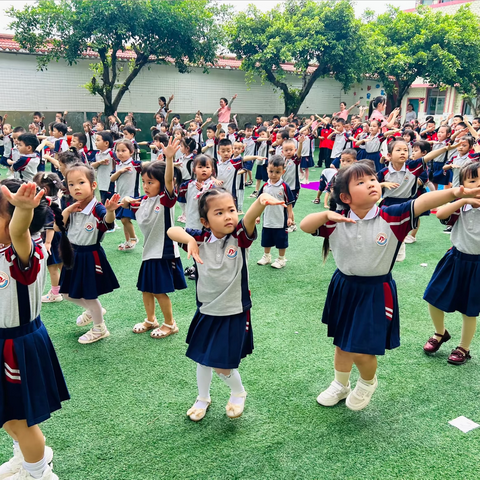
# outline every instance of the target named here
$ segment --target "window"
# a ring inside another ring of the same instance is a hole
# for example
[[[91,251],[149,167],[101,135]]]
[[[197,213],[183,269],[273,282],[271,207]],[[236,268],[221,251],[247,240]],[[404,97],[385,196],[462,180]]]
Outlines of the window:
[[[434,0],[421,0],[418,2],[422,5],[432,5],[434,2]]]
[[[445,90],[441,91],[437,88],[433,88],[429,90],[428,104],[427,113],[429,115],[440,115],[444,113],[445,102],[446,92]]]
[[[465,115],[474,115],[475,113],[476,112],[472,111],[471,105],[465,100],[463,104],[463,109],[462,114]],[[476,97],[474,100],[473,98],[473,106],[476,107],[477,101]]]

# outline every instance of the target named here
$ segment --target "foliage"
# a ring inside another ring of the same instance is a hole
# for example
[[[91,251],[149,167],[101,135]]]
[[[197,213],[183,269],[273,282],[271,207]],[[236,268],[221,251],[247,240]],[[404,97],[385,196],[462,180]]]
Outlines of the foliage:
[[[64,58],[70,65],[76,63],[87,50],[98,53],[100,63],[92,64],[92,79],[86,86],[91,93],[101,95],[105,105],[105,114],[109,115],[116,110],[123,96],[146,64],[173,62],[180,73],[189,72],[190,65],[204,65],[214,61],[218,45],[222,38],[222,31],[216,16],[224,12],[209,0],[176,0],[172,1],[152,0],[110,0],[106,1],[90,0],[38,0],[34,6],[27,6],[22,10],[9,9],[8,14],[13,20],[11,26],[20,45],[32,52],[41,49],[46,53],[38,56],[38,68],[45,68],[50,61]],[[119,54],[122,50],[135,52],[135,58],[130,61],[127,78],[119,79]]]
[[[355,18],[353,7],[349,0],[316,2],[312,0],[289,0],[281,6],[264,13],[251,4],[245,12],[240,12],[233,17],[226,27],[230,51],[234,52],[242,62],[242,68],[251,79],[257,74],[282,91],[285,104],[285,114],[297,112],[317,79],[331,75],[340,82],[345,90],[361,78],[364,71],[362,51],[366,41],[361,28],[361,21]],[[300,89],[291,84],[282,66],[286,63],[292,63],[297,79],[301,82]]]

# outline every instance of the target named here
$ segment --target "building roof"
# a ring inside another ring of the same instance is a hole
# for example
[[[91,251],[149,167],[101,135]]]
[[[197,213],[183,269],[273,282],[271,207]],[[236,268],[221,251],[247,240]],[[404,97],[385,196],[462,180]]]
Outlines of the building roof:
[[[26,49],[21,48],[19,44],[14,39],[14,35],[10,34],[0,33],[0,52],[9,53],[33,54]],[[215,64],[211,65],[211,68],[228,69],[240,69],[241,63],[242,62],[232,55],[230,56],[221,56],[217,57]],[[135,52],[131,50],[125,51],[117,51],[117,57],[118,59],[127,61],[135,58],[136,56]],[[82,52],[82,57],[87,58],[97,58],[99,57],[98,53],[88,48],[85,52]],[[286,63],[282,65],[283,70],[294,73],[294,63]],[[48,47],[45,48],[37,49],[35,54],[40,54],[48,52]],[[316,69],[313,66],[308,68],[308,73],[310,74]]]

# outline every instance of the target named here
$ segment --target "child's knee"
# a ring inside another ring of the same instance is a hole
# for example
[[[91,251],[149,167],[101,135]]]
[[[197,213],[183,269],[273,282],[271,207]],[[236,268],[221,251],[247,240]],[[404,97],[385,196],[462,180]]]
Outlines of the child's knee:
[[[216,368],[214,369],[217,374],[217,375],[221,377],[222,375],[226,377],[228,377],[231,373],[232,372],[231,369],[224,369]]]

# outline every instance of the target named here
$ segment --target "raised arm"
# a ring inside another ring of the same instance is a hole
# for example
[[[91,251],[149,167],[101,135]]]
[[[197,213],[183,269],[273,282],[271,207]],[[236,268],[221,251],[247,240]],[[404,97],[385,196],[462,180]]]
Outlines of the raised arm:
[[[451,144],[453,145],[448,145],[439,149],[435,150],[433,150],[425,155],[424,158],[424,162],[428,162],[441,155],[450,150],[456,149],[457,145],[458,144]]]
[[[444,205],[458,198],[468,199],[475,198],[480,198],[480,188],[471,189],[467,189],[462,186],[445,190],[440,190],[426,193],[416,199],[414,205],[414,213],[416,218],[427,211]],[[456,210],[459,204],[457,204]]]
[[[350,111],[356,107],[360,104],[360,101],[357,101],[356,103],[347,109],[347,112],[350,113]]]
[[[267,205],[285,205],[285,201],[281,201],[266,193],[262,193],[256,200],[249,208],[245,214],[243,221],[244,227],[248,236],[251,237],[254,232],[257,218],[260,217]]]
[[[175,189],[174,178],[174,164],[175,154],[178,150],[180,146],[180,141],[171,137],[167,146],[163,145],[163,152],[166,160],[165,179],[165,187],[170,195],[173,195]]]

